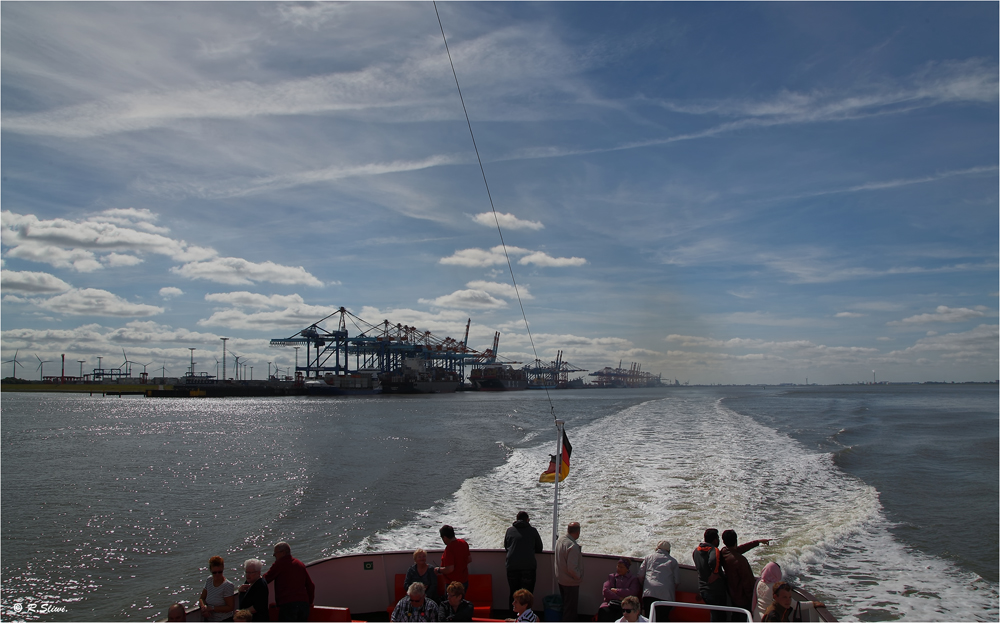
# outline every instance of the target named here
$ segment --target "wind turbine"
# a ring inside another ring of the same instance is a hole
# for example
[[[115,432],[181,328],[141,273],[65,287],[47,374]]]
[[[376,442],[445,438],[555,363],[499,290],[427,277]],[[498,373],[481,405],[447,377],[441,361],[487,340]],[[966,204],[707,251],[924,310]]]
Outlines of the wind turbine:
[[[150,362],[146,364],[140,364],[138,365],[142,365],[143,369],[142,378],[144,382],[148,379],[147,368],[148,365],[151,365],[155,362]]]
[[[135,363],[127,359],[127,356],[123,348],[122,348],[124,360],[123,364],[118,368],[121,369],[124,365],[125,369],[125,375],[127,378],[131,378],[131,368],[130,364]]]
[[[216,374],[216,378],[218,381],[219,375],[219,368],[220,360],[217,358],[215,358],[217,365]]]
[[[40,371],[40,381],[43,380],[44,376],[44,368],[43,370],[44,363],[48,363],[52,361],[50,360],[46,360],[44,361],[39,358],[36,353],[36,359],[38,359],[39,363],[39,365],[37,369]]]
[[[16,366],[20,364],[23,368],[23,364],[19,363],[16,359],[19,349],[16,349],[15,354],[12,360],[7,360],[2,363],[12,363],[12,377],[16,379]]]
[[[161,378],[166,378],[165,373],[165,360],[164,360],[162,365],[161,374]]]

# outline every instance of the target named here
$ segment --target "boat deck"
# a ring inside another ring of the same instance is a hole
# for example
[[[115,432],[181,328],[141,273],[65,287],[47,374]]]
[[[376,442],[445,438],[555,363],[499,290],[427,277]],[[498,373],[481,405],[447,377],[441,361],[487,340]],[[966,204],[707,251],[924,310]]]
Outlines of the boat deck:
[[[310,575],[316,586],[315,605],[349,609],[352,620],[388,621],[390,607],[397,602],[396,574],[405,574],[413,562],[411,551],[350,554],[323,559],[307,563]],[[506,555],[504,549],[473,549],[469,573],[491,576],[493,618],[503,620],[509,610],[505,563]],[[602,587],[609,574],[614,572],[619,555],[584,554],[585,573],[580,592],[579,609],[581,620],[593,620],[602,601]],[[543,597],[559,592],[553,580],[553,555],[550,550],[536,555],[538,563],[534,610],[540,617],[544,614]],[[678,589],[678,600],[699,604],[697,572],[692,565],[681,564],[681,583]],[[709,611],[675,607],[670,620],[685,621],[709,620]],[[810,604],[803,608],[804,621],[836,621],[825,607],[813,608]],[[443,549],[428,550],[428,560],[432,566],[439,563]],[[813,602],[815,597],[797,588],[795,598],[802,602]],[[328,620],[328,614],[318,610],[315,620]],[[638,569],[639,559],[633,559],[633,573]],[[187,620],[198,620],[198,613],[192,612]],[[271,598],[273,603],[273,585],[271,585]]]

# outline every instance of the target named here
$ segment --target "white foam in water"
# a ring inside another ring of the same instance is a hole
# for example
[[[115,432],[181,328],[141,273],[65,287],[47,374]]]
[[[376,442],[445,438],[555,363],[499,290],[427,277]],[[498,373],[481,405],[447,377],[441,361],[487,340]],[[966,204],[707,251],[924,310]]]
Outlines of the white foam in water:
[[[816,595],[842,620],[996,620],[998,616],[998,587],[944,560],[909,549],[894,540],[875,489],[836,468],[830,455],[811,451],[786,435],[700,396],[674,396],[634,406],[581,427],[567,426],[573,449],[571,475],[560,485],[560,525],[576,520],[582,523],[581,543],[585,551],[640,556],[649,553],[660,539],[671,540],[675,558],[688,564],[705,528],[736,529],[741,542],[759,538],[773,538],[771,545],[753,549],[746,555],[757,572],[767,561],[776,560],[791,579]],[[503,535],[518,510],[527,510],[548,544],[551,529],[552,485],[536,482],[555,446],[554,428],[549,441],[539,447],[515,449],[507,462],[487,475],[468,479],[452,497],[429,506],[414,522],[380,533],[357,549],[411,549],[416,541],[425,547],[441,547],[436,529],[445,522],[455,526],[473,547],[501,548]]]

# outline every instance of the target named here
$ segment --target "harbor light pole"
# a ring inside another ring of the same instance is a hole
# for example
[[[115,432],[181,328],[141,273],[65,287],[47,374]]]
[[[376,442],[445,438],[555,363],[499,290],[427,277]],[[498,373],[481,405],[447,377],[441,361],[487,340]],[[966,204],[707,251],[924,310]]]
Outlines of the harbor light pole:
[[[87,362],[85,360],[77,360],[77,361],[80,365],[80,375],[81,381],[83,378],[83,363]]]
[[[195,370],[194,365],[195,367],[195,363],[193,359],[193,354],[196,349],[195,347],[189,347],[190,352],[191,350],[190,371],[190,377],[194,377]]]
[[[223,344],[223,348],[222,371],[222,380],[224,381],[226,377],[226,341],[230,338],[226,337],[221,337]]]

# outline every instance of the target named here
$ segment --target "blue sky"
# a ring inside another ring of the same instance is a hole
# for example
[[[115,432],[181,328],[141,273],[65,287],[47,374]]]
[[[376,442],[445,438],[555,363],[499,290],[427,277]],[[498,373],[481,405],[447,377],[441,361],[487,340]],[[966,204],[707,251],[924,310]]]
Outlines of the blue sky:
[[[995,380],[998,376],[998,5],[994,3],[647,3],[441,3],[439,8],[538,355],[593,370],[622,361],[690,383],[856,382],[872,379],[903,381]],[[2,357],[26,363],[17,376],[38,378],[37,358],[85,360],[84,369],[128,359],[182,375],[194,346],[199,369],[214,373],[222,338],[262,376],[270,361],[290,367],[294,351],[267,347],[342,306],[372,323],[388,320],[460,339],[471,317],[470,347],[485,349],[500,330],[500,355],[520,361],[534,359],[431,3],[2,3]]]

